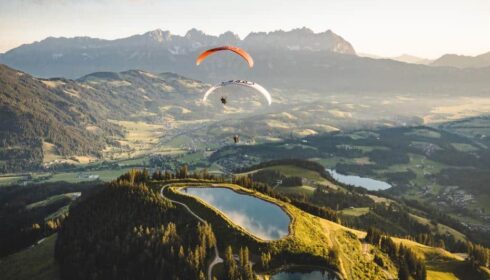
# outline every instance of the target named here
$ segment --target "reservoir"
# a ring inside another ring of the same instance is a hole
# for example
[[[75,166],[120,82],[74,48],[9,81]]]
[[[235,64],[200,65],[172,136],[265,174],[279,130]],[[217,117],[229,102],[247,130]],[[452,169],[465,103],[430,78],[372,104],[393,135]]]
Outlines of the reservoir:
[[[236,224],[255,236],[265,240],[276,240],[287,236],[289,232],[289,226],[291,219],[283,209],[275,204],[250,195],[238,193],[228,188],[216,187],[187,187],[180,190],[182,193],[197,197],[219,210],[228,218]]]
[[[342,183],[358,187],[362,187],[369,190],[375,191],[388,189],[392,187],[391,185],[385,182],[365,177],[362,177],[354,175],[345,175],[338,173],[334,170],[330,169],[326,169],[334,179]]]
[[[326,270],[314,270],[312,271],[283,271],[278,273],[271,276],[270,280],[336,280],[339,278],[336,275]]]

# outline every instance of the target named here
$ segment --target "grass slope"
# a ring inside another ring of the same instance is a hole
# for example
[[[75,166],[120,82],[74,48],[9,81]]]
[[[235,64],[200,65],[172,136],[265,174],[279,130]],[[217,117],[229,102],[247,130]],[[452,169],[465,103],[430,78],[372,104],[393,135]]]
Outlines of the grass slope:
[[[1,260],[0,261],[0,278],[4,280],[54,280],[59,279],[58,265],[55,261],[54,256],[54,249],[57,235],[53,234],[45,239],[44,241],[39,244],[9,256]]]
[[[200,215],[210,222],[220,237],[224,236],[227,241],[235,241],[242,246],[246,244],[255,252],[262,250],[266,247],[275,248],[275,252],[286,251],[298,254],[310,254],[324,259],[330,250],[335,250],[339,251],[339,262],[333,266],[346,279],[394,279],[397,275],[397,269],[387,257],[374,246],[361,242],[366,234],[365,232],[348,228],[336,223],[310,215],[287,203],[247,189],[231,184],[213,184],[213,186],[230,188],[238,192],[245,193],[276,204],[283,208],[292,218],[292,223],[290,227],[290,235],[280,240],[272,241],[264,241],[251,235],[243,229],[235,225],[230,219],[210,205],[200,199],[177,192],[177,189],[190,184],[176,184],[166,191],[174,199],[184,202]],[[393,238],[395,243],[403,245],[413,250],[418,256],[426,261],[428,274],[427,279],[441,280],[452,279],[469,279],[468,276],[478,280],[477,275],[465,275],[467,264],[463,257],[440,248],[430,247],[407,239]],[[376,265],[373,261],[375,254],[385,259],[386,266],[382,268]],[[229,232],[234,232],[244,239],[227,238],[234,235]],[[302,264],[295,260],[292,264]]]
[[[277,254],[285,253],[303,257],[293,258],[287,264],[306,265],[310,264],[305,255],[313,256],[313,259],[322,259],[326,262],[332,261],[327,259],[330,251],[335,250],[340,252],[339,264],[331,264],[330,268],[337,270],[345,279],[360,279],[365,276],[371,279],[389,279],[388,275],[394,275],[394,270],[386,272],[376,266],[371,257],[363,253],[363,247],[358,237],[361,232],[356,234],[339,225],[314,216],[302,211],[288,203],[272,198],[260,193],[251,191],[236,185],[228,184],[214,184],[215,187],[226,187],[241,193],[245,193],[276,204],[282,208],[291,216],[290,235],[282,239],[273,241],[265,241],[251,235],[243,229],[237,226],[225,215],[201,199],[176,192],[179,188],[190,184],[174,185],[166,192],[173,199],[184,202],[196,212],[210,222],[220,238],[242,246],[247,245],[256,253],[265,249],[271,250]]]

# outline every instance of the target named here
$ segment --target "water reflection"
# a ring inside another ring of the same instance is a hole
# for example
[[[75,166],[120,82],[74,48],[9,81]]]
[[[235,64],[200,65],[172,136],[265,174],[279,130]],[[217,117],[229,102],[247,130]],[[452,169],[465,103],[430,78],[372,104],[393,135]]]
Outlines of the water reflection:
[[[241,194],[227,188],[205,187],[188,187],[181,190],[185,193],[198,197],[210,204],[222,212],[235,223],[261,239],[268,240],[274,240],[279,239],[288,235],[288,229],[290,222],[290,217],[278,206],[274,204],[255,197],[250,195]]]
[[[334,179],[342,183],[359,187],[367,188],[366,189],[375,191],[379,190],[383,190],[393,187],[387,183],[382,181],[369,178],[352,175],[344,175],[339,173],[334,170],[326,169]]]
[[[325,270],[317,270],[313,271],[306,272],[296,271],[283,271],[276,274],[271,277],[270,280],[336,280],[338,279],[335,274],[329,272]]]

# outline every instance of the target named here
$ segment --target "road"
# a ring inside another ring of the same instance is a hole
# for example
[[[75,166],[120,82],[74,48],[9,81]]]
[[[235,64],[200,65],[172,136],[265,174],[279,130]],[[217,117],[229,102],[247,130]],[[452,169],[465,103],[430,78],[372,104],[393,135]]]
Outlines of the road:
[[[188,206],[183,203],[176,201],[164,196],[163,193],[164,189],[170,185],[172,185],[173,184],[169,184],[162,186],[160,193],[162,197],[166,198],[167,199],[173,203],[176,204],[183,206],[187,211],[197,219],[203,223],[207,223],[207,222],[191,210]],[[216,264],[224,262],[223,261],[223,259],[219,257],[219,252],[217,246],[217,239],[215,244],[214,249],[215,256],[212,262],[209,264],[208,269],[208,280],[212,280],[212,270]]]

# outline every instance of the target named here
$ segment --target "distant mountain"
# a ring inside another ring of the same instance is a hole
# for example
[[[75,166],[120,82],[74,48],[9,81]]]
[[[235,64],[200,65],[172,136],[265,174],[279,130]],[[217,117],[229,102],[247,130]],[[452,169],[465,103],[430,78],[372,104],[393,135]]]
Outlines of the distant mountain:
[[[433,61],[429,59],[423,58],[418,57],[407,54],[404,54],[399,56],[391,58],[392,59],[398,61],[407,63],[416,64],[428,65],[432,63]]]
[[[294,29],[288,32],[280,30],[266,33],[267,32],[250,33],[242,42],[243,47],[254,49],[279,49],[300,50],[321,51],[355,55],[355,51],[351,44],[338,35],[329,30],[321,33],[315,33],[311,30],[307,28],[303,28],[299,29]]]
[[[359,53],[358,51],[357,55],[361,57],[369,58],[374,59],[383,59],[385,58],[379,55],[367,53]]]
[[[206,48],[226,44],[242,46],[253,52],[263,50],[304,50],[322,52],[332,52],[346,54],[355,54],[353,47],[345,40],[331,31],[317,33],[305,28],[288,31],[282,31],[251,33],[242,40],[236,34],[229,32],[216,36],[207,35],[201,31],[194,29],[189,30],[185,36],[174,35],[169,32],[158,29],[143,34],[115,40],[105,40],[86,37],[64,38],[56,38],[50,37],[42,41],[20,46],[0,55],[0,62],[40,77],[58,77],[76,78],[86,74],[101,71],[123,71],[129,69],[143,69],[156,72],[170,71],[178,72],[179,68],[174,68],[176,63],[185,64],[188,68],[195,65],[192,63],[198,52]]]
[[[212,83],[233,79],[249,79],[262,84],[267,88],[276,88],[292,92],[300,90],[324,93],[352,92],[430,94],[487,94],[490,88],[490,69],[476,69],[466,70],[432,67],[403,63],[386,59],[374,59],[356,56],[351,44],[332,32],[315,33],[307,28],[282,31],[251,33],[242,40],[236,34],[229,32],[214,37],[195,29],[189,30],[185,36],[172,35],[169,31],[157,30],[117,40],[103,40],[84,37],[70,38],[48,38],[42,41],[16,48],[0,56],[0,61],[10,66],[40,77],[57,77],[78,78],[94,72],[121,72],[130,69],[140,69],[154,73],[171,72]],[[201,51],[207,48],[225,44],[243,46],[254,57],[255,65],[251,70],[238,56],[228,53],[212,56],[199,66],[195,66],[195,59]]]
[[[476,56],[468,56],[452,54],[447,54],[434,61],[431,65],[436,66],[446,66],[460,68],[477,68],[490,67],[490,52],[489,52]]]

